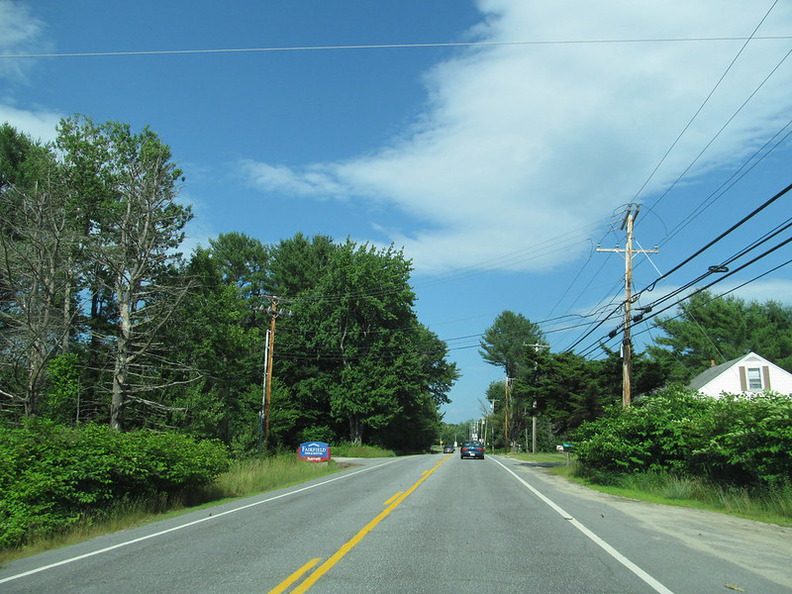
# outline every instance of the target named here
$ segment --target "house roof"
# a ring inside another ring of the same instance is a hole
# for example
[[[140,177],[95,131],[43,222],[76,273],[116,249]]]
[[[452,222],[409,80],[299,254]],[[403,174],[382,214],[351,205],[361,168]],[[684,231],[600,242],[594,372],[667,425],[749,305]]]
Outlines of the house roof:
[[[745,358],[748,355],[744,355],[708,369],[696,376],[688,383],[688,388],[695,390],[699,390],[726,370]]]

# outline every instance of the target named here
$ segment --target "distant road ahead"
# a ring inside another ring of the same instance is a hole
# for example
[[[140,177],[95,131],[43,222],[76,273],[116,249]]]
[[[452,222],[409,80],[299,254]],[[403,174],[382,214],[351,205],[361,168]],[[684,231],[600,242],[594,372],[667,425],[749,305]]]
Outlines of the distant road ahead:
[[[371,592],[481,593],[486,592],[587,593],[697,593],[740,591],[765,594],[792,592],[792,530],[733,520],[720,515],[637,503],[592,493],[542,474],[529,464],[503,458],[460,460],[456,454],[369,460],[331,477],[183,516],[15,562],[0,570],[0,592],[163,593],[301,592],[330,593]],[[745,533],[763,535],[756,547],[745,541]],[[727,549],[731,537],[736,550]]]

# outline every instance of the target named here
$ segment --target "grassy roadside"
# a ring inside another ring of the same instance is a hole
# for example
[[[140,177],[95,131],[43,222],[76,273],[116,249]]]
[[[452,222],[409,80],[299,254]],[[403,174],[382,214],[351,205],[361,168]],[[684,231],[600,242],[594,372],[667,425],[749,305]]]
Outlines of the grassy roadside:
[[[333,457],[350,457],[365,458],[394,457],[396,454],[392,451],[374,446],[364,445],[356,445],[348,443],[332,444],[331,452]]]
[[[549,472],[603,493],[659,504],[692,508],[718,512],[757,521],[792,527],[792,485],[769,491],[758,493],[743,489],[712,484],[696,478],[682,478],[669,475],[652,473],[626,475],[614,480],[614,484],[606,485],[596,483],[581,476],[573,455],[567,460],[564,453],[541,453],[536,455],[526,454],[508,454],[512,457],[545,466]]]
[[[264,458],[254,458],[235,462],[229,470],[221,475],[210,485],[198,491],[177,499],[150,501],[123,501],[111,506],[99,516],[86,517],[64,531],[37,539],[20,548],[0,550],[0,566],[9,561],[63,546],[73,544],[106,534],[143,525],[148,523],[221,503],[225,501],[286,487],[336,472],[343,467],[333,461],[316,464],[299,461],[294,454],[283,454]]]

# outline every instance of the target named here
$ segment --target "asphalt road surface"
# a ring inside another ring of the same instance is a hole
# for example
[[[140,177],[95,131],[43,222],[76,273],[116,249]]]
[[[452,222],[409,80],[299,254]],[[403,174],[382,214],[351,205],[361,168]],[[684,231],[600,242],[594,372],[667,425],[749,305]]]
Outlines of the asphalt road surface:
[[[704,593],[743,592],[767,594],[792,592],[792,530],[705,512],[650,505],[598,494],[551,476],[529,463],[489,456],[484,460],[460,460],[458,453],[360,461],[340,473],[294,487],[200,511],[16,561],[0,569],[0,592],[163,593],[303,592],[328,593],[374,592],[445,593],[528,592],[545,593]]]

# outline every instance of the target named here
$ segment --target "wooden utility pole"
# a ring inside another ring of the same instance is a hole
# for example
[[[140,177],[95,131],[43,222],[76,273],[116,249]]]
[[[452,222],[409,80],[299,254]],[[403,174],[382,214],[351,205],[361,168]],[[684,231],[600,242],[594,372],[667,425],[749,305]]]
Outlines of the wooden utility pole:
[[[509,434],[509,418],[510,396],[511,379],[507,375],[505,383],[505,395],[504,418],[504,433],[505,447],[510,449]]]
[[[273,359],[275,339],[276,319],[281,312],[278,308],[278,297],[269,295],[270,305],[267,310],[270,316],[270,322],[268,330],[266,331],[265,348],[265,359],[264,390],[261,415],[263,426],[263,434],[264,450],[268,449],[270,426],[270,411]]]
[[[536,454],[537,442],[536,434],[537,432],[537,419],[536,421],[537,403],[536,398],[534,398],[532,404],[532,439],[531,450],[532,454]],[[530,345],[525,345],[533,348],[537,354],[541,348],[550,348],[550,345],[538,343]],[[536,377],[538,370],[538,363],[535,363],[534,374],[534,384],[536,381]]]
[[[632,255],[636,253],[658,253],[659,249],[643,250],[633,250],[633,238],[634,224],[641,206],[629,203],[621,229],[626,231],[626,244],[624,249],[618,248],[596,248],[597,252],[625,253],[625,281],[624,328],[622,346],[623,370],[623,408],[631,406],[632,392],[631,386],[632,364],[631,320],[632,290]]]

